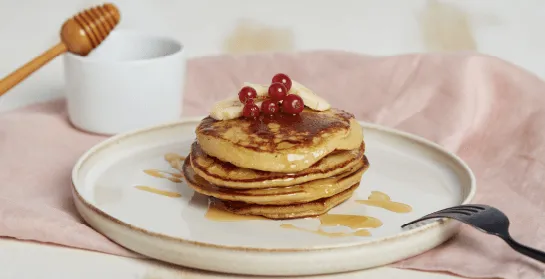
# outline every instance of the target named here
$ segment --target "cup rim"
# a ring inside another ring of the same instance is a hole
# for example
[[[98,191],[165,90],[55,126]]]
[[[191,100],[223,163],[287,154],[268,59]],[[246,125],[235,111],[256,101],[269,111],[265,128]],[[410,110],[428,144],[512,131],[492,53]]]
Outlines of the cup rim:
[[[105,64],[134,64],[149,63],[158,61],[170,58],[174,56],[180,55],[185,52],[185,46],[178,40],[172,37],[164,35],[141,31],[133,29],[127,29],[119,28],[111,31],[111,32],[108,36],[112,35],[113,33],[120,34],[131,34],[146,37],[155,40],[164,40],[175,45],[176,51],[166,55],[162,55],[154,57],[148,58],[144,58],[125,60],[118,60],[98,59],[91,56],[83,56],[74,54],[70,52],[66,52],[65,55],[68,58],[76,60],[82,63]]]

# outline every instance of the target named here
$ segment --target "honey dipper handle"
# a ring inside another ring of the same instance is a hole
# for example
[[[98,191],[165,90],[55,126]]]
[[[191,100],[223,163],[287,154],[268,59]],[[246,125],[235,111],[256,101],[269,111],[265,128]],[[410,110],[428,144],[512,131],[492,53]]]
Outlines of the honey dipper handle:
[[[0,81],[0,97],[4,94],[10,89],[19,83],[31,74],[54,58],[68,50],[65,44],[61,42],[27,63],[1,80]]]

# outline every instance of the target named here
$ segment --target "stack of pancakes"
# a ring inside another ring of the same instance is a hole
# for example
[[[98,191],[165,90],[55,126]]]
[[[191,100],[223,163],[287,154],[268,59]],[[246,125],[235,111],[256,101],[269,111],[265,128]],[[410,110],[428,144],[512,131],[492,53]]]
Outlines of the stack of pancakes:
[[[272,116],[262,116],[257,119],[240,118],[220,121],[208,117],[202,120],[196,130],[197,139],[192,145],[191,152],[184,162],[182,169],[187,182],[194,190],[209,197],[212,205],[236,214],[262,216],[273,219],[283,219],[298,218],[321,215],[348,199],[359,185],[362,175],[370,165],[364,153],[365,147],[362,128],[352,114],[336,109],[321,112],[306,110],[297,115],[280,114]]]

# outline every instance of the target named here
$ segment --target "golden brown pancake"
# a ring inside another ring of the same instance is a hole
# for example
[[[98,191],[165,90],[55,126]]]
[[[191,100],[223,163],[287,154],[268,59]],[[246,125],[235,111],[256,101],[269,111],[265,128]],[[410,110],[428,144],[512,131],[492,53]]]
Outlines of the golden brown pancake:
[[[354,119],[354,115],[338,109],[332,109],[321,112],[306,110],[297,115],[277,114],[273,116],[262,115],[257,119],[238,118],[229,120],[217,121],[210,117],[204,118],[196,129],[197,139],[203,151],[208,155],[241,168],[247,168],[271,172],[284,172],[289,173],[298,172],[308,168],[335,150],[348,150],[357,149],[363,141],[363,131],[359,123]]]
[[[350,198],[355,190],[359,187],[359,182],[348,189],[335,195],[306,203],[283,205],[265,205],[249,204],[241,202],[225,201],[211,197],[210,200],[212,206],[240,215],[252,215],[263,216],[270,219],[288,219],[312,217],[324,214],[333,208]]]
[[[272,172],[268,172],[251,169],[237,167],[229,163],[207,155],[201,148],[196,140],[192,145],[190,158],[191,165],[196,173],[207,181],[220,187],[225,187],[241,189],[250,189],[289,186],[303,183],[308,181],[330,177],[345,172],[349,169],[360,163],[364,155],[364,143],[362,143],[358,149],[350,150],[338,150],[331,153],[310,167],[299,172],[294,173]]]
[[[201,177],[195,172],[190,163],[190,159],[186,158],[183,167],[183,174],[188,185],[198,192],[207,196],[211,196],[222,200],[239,201],[250,204],[279,205],[284,205],[298,203],[304,203],[335,195],[349,188],[353,185],[360,182],[362,175],[369,166],[365,156],[359,163],[344,173],[327,178],[307,182],[287,187],[282,187],[251,189],[238,189],[219,187],[207,181]]]

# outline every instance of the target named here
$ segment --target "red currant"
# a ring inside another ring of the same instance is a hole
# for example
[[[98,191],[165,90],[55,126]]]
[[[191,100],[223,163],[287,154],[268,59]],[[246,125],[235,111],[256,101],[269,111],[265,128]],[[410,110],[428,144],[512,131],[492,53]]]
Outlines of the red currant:
[[[290,94],[285,97],[282,102],[282,106],[283,112],[291,114],[298,114],[303,111],[304,107],[304,103],[301,97],[297,95],[293,94]]]
[[[279,108],[277,103],[276,102],[269,99],[266,100],[261,103],[261,111],[265,114],[269,114],[269,115],[277,113]]]
[[[272,83],[282,83],[285,87],[288,92],[291,88],[292,84],[292,80],[287,75],[282,73],[277,73],[272,79]]]
[[[281,83],[273,83],[269,86],[268,93],[270,97],[273,101],[278,101],[283,100],[283,99],[287,94],[287,90],[285,86]]]
[[[248,100],[252,99],[254,99],[257,97],[257,93],[255,89],[249,86],[242,87],[238,94],[239,99],[244,105]]]
[[[243,116],[249,118],[254,118],[258,116],[259,116],[260,111],[258,106],[254,103],[252,102],[248,102],[250,103],[246,103],[243,109]]]

